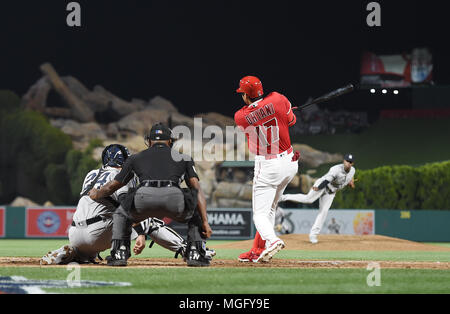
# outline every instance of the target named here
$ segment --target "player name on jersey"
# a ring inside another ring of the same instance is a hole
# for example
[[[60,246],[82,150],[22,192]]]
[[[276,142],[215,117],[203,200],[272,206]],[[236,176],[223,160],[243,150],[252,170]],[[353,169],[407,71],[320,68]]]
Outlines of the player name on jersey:
[[[273,105],[274,104],[270,103],[263,107],[252,112],[245,116],[246,121],[251,125],[252,125],[265,118],[276,113]]]

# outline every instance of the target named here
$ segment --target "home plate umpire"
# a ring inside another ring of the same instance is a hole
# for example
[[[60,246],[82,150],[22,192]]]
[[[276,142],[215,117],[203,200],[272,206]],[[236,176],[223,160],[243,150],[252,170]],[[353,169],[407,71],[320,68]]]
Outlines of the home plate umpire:
[[[108,266],[126,266],[130,253],[130,237],[132,230],[132,225],[150,217],[162,218],[168,217],[178,222],[188,224],[186,260],[188,266],[209,266],[210,261],[206,256],[206,239],[211,236],[212,231],[208,223],[206,209],[206,201],[200,186],[194,163],[191,157],[180,153],[170,148],[175,140],[171,130],[159,122],[151,128],[150,133],[146,138],[149,148],[137,154],[130,156],[126,161],[120,173],[111,181],[100,189],[92,189],[88,195],[94,200],[109,196],[115,191],[129,182],[133,176],[133,172],[138,176],[140,184],[136,189],[129,192],[126,198],[117,209],[113,216],[113,231],[111,255],[108,259]],[[184,179],[189,188],[179,188]]]

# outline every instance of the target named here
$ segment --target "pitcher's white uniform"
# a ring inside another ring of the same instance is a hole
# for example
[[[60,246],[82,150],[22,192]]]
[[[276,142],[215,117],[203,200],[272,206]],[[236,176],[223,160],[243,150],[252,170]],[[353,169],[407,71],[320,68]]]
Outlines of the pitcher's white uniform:
[[[279,93],[273,92],[265,97],[239,110],[235,115],[235,121],[237,126],[244,131],[247,137],[250,152],[255,154],[255,159],[252,202],[254,223],[263,240],[266,240],[266,248],[277,241],[281,241],[277,236],[274,229],[276,208],[280,197],[287,186],[296,174],[298,170],[298,161],[293,159],[294,154],[289,135],[289,127],[295,124],[296,118],[292,111],[291,105],[287,98]]]
[[[309,204],[314,202],[319,198],[319,212],[310,233],[310,238],[313,238],[319,234],[322,228],[337,191],[341,190],[347,186],[353,179],[355,172],[355,168],[351,167],[348,173],[344,170],[344,164],[340,164],[330,168],[327,174],[322,177],[315,182],[314,187],[318,187],[325,180],[329,182],[324,188],[318,191],[310,190],[308,194],[289,194],[283,195],[280,199],[280,201],[290,201]]]

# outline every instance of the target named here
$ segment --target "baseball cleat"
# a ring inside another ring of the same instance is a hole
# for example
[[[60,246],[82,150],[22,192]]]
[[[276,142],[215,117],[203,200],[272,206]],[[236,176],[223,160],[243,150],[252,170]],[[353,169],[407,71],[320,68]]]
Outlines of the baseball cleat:
[[[309,235],[310,242],[313,244],[317,244],[318,242],[317,236],[315,235]]]
[[[279,239],[275,241],[263,251],[257,260],[255,261],[256,263],[261,262],[269,262],[275,254],[285,247],[285,246],[284,242],[280,239]]]
[[[253,252],[253,254],[250,259],[251,262],[255,263],[259,263],[259,259],[261,251],[260,249],[260,253],[256,252],[257,253]],[[271,256],[268,261],[269,261],[273,258]]]
[[[69,256],[73,253],[73,248],[68,245],[65,245],[59,249],[49,252],[44,256],[40,259],[40,265],[56,265],[61,264],[63,263],[63,259]]]
[[[109,266],[127,266],[127,258],[125,257],[126,251],[124,250],[118,250],[113,254],[115,255],[108,256],[106,259],[108,267]]]
[[[210,259],[207,258],[201,255],[199,251],[195,249],[191,249],[189,252],[189,253],[186,260],[187,266],[194,267],[205,267],[210,266]]]
[[[250,262],[250,259],[254,253],[253,252],[251,249],[250,251],[240,254],[238,258],[238,261],[243,262]]]
[[[212,258],[216,255],[216,251],[213,249],[206,248],[205,255],[206,258],[210,260],[212,260]]]
[[[210,249],[207,247],[206,246],[205,253],[205,258],[211,261],[216,254],[216,252],[214,249]],[[182,247],[176,252],[175,257],[176,258],[180,255],[182,256],[184,261],[186,262],[186,247]]]
[[[258,249],[253,249],[247,252],[243,253],[239,255],[238,260],[240,262],[254,262],[256,263],[261,253],[264,249],[260,249],[256,248]]]
[[[130,256],[131,256],[130,252],[130,248],[129,245],[121,243],[123,241],[117,240],[113,240],[113,242],[116,241],[114,246],[113,244],[114,249],[111,250],[111,255],[107,257],[107,265],[110,266],[127,266],[127,261]]]
[[[207,258],[205,252],[206,254],[205,246],[204,248],[204,243],[200,241],[189,243],[188,243],[186,255],[186,260],[187,266],[194,267],[205,267],[210,266],[210,263],[211,259]]]

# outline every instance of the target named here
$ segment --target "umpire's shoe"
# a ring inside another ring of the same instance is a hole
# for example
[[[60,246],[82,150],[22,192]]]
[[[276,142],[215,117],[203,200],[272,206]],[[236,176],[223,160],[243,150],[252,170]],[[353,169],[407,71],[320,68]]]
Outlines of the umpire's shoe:
[[[196,242],[193,242],[187,245],[186,260],[188,266],[195,267],[205,267],[210,266],[210,259],[207,258],[205,253],[206,253],[204,246],[204,243],[200,241]]]
[[[130,249],[130,241],[116,240],[112,240],[112,244],[111,255],[106,258],[108,267],[109,266],[127,266],[127,261],[130,256],[131,256]]]

